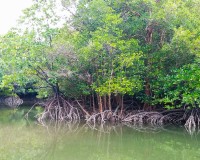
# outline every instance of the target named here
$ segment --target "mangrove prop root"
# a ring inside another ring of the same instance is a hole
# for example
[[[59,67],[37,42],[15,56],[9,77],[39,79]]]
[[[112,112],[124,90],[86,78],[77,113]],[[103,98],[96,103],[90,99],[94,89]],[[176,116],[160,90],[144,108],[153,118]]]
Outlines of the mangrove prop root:
[[[93,115],[87,115],[86,118],[86,123],[91,124],[94,126],[97,124],[95,123],[99,124],[103,124],[107,121],[112,122],[120,121],[121,117],[114,112],[110,110],[105,110],[105,111],[92,114]]]
[[[195,109],[188,111],[186,111],[185,115],[184,113],[184,117],[186,120],[185,127],[187,131],[191,134],[192,134],[197,130],[199,130],[200,124],[200,110],[196,108]]]
[[[140,126],[147,124],[152,126],[163,126],[164,124],[175,123],[181,123],[181,124],[185,123],[185,127],[187,131],[191,134],[200,129],[200,109],[196,108],[191,110],[186,110],[181,109],[169,110],[161,112],[153,111],[146,111],[140,110],[129,112],[124,111],[123,113],[118,112],[118,107],[114,111],[110,110],[107,110],[100,112],[90,114],[76,99],[76,105],[73,104],[67,101],[61,96],[54,96],[54,97],[46,101],[43,105],[45,108],[43,113],[38,116],[38,121],[42,123],[46,120],[50,120],[60,122],[80,122],[80,113],[85,114],[85,118],[86,122],[91,128],[95,128],[98,124],[104,124],[107,122],[116,123],[123,123],[135,126],[135,125]],[[79,110],[75,107],[73,107],[78,105]]]
[[[130,115],[127,116],[121,121],[126,122],[130,122],[134,124],[139,124],[141,125],[146,124],[150,124],[154,126],[159,125],[163,125],[163,124],[166,119],[167,121],[169,117],[167,116],[165,116],[158,112],[148,112],[140,111],[140,112]]]
[[[179,112],[170,112],[167,114],[165,113],[164,115],[162,112],[158,112],[154,111],[155,112],[138,111],[120,114],[119,112],[109,110],[105,110],[105,111],[92,114],[93,115],[87,115],[86,118],[86,122],[92,124],[94,127],[97,122],[97,124],[101,124],[107,122],[115,122],[128,123],[132,125],[140,125],[149,124],[152,126],[161,126],[165,124],[166,122],[170,122],[174,121],[174,117],[176,117],[180,118],[181,113]]]
[[[43,113],[38,117],[38,121],[41,122],[45,120],[61,121],[73,122],[80,121],[80,115],[78,109],[74,107],[67,101],[61,96],[56,96],[48,100],[44,103],[43,104],[45,108]]]

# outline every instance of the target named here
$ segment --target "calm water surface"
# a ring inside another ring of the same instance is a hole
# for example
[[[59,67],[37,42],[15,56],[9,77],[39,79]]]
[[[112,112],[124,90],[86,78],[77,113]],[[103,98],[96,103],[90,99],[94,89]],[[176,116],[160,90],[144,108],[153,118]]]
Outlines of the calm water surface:
[[[20,112],[11,110],[0,110],[0,160],[200,160],[200,134],[195,133],[192,136],[187,133],[184,128],[178,127],[170,127],[163,129],[159,128],[155,129],[147,129],[136,127],[131,128],[126,126],[100,126],[93,130],[89,126],[81,124],[67,125],[46,127],[40,126],[33,122],[29,122],[21,118],[25,111]]]

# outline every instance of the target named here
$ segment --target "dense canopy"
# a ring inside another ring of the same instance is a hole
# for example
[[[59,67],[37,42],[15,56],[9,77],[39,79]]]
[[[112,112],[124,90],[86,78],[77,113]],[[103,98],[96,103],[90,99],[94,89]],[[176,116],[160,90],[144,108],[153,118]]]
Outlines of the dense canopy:
[[[52,96],[56,94],[61,94],[67,99],[78,100],[86,113],[90,112],[120,109],[121,113],[126,110],[142,109],[147,110],[183,108],[184,109],[199,108],[200,103],[200,0],[99,0],[81,0],[77,1],[65,0],[60,1],[52,0],[36,0],[31,7],[24,10],[24,14],[20,19],[20,27],[12,29],[5,35],[0,37],[0,91],[1,95],[15,95],[26,94],[30,92],[36,92],[38,97],[43,98]]]

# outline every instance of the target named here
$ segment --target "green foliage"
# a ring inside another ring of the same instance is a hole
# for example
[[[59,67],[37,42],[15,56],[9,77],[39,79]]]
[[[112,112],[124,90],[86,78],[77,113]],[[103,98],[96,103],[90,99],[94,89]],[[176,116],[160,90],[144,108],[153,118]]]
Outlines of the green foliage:
[[[153,105],[163,104],[168,108],[187,106],[199,107],[199,70],[199,66],[198,62],[200,54],[200,50],[199,46],[200,40],[200,16],[199,9],[200,5],[198,0],[183,1],[165,0],[158,1],[150,0],[120,0],[116,1],[112,0],[86,0],[76,1],[62,0],[62,4],[65,5],[66,10],[70,12],[70,7],[76,5],[76,8],[72,9],[71,17],[65,26],[60,25],[63,21],[61,16],[55,11],[62,9],[57,6],[54,0],[49,0],[45,1],[39,0],[24,11],[24,15],[20,20],[22,26],[25,26],[25,31],[18,29],[11,31],[4,36],[0,38],[0,58],[1,74],[0,72],[1,89],[4,93],[9,94],[15,90],[17,85],[19,90],[24,91],[27,84],[32,84],[32,89],[38,92],[38,97],[47,97],[55,93],[55,88],[59,88],[62,93],[68,97],[72,98],[76,98],[93,94],[98,94],[102,96],[118,94],[140,97],[142,102],[147,102]],[[147,83],[151,92],[147,94]]]
[[[165,107],[171,109],[184,106],[185,107],[200,107],[200,95],[199,97],[200,89],[200,75],[199,64],[197,63],[198,64],[187,65],[179,69],[174,70],[171,75],[168,75],[160,79],[159,88],[159,92],[155,92],[156,96],[155,101],[158,103],[165,104]],[[158,95],[162,97],[159,99]],[[163,84],[163,86],[160,85]]]
[[[123,20],[120,14],[115,11],[110,5],[110,3],[102,0],[96,1],[83,1],[80,5],[80,9],[78,6],[77,15],[74,21],[75,29],[77,25],[79,32],[77,49],[80,54],[79,58],[84,66],[86,67],[85,70],[89,70],[92,76],[92,80],[91,85],[93,90],[102,95],[107,95],[112,93],[119,94],[133,94],[141,88],[140,76],[136,75],[139,69],[136,65],[141,64],[139,56],[141,53],[138,51],[139,47],[137,40],[132,38],[126,39],[121,26],[123,24]],[[90,64],[88,67],[88,61]],[[86,21],[88,23],[83,23]]]

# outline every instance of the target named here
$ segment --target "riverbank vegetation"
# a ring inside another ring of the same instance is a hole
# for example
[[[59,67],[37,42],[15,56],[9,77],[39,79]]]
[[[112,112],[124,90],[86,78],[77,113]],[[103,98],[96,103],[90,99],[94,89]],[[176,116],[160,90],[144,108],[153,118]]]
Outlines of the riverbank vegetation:
[[[180,122],[190,129],[200,127],[200,46],[200,4],[198,0],[180,0],[176,1],[170,0],[89,0],[75,1],[65,0],[59,1],[51,0],[39,1],[34,1],[33,5],[25,10],[23,15],[20,19],[19,25],[6,34],[0,37],[0,56],[1,66],[0,79],[1,95],[18,95],[27,94],[32,92],[37,93],[37,97],[45,99],[45,111],[40,118],[51,119],[61,121],[71,121],[85,118],[87,122],[93,123],[109,121],[113,122],[120,121],[131,123],[148,123],[161,125],[167,122]]]

